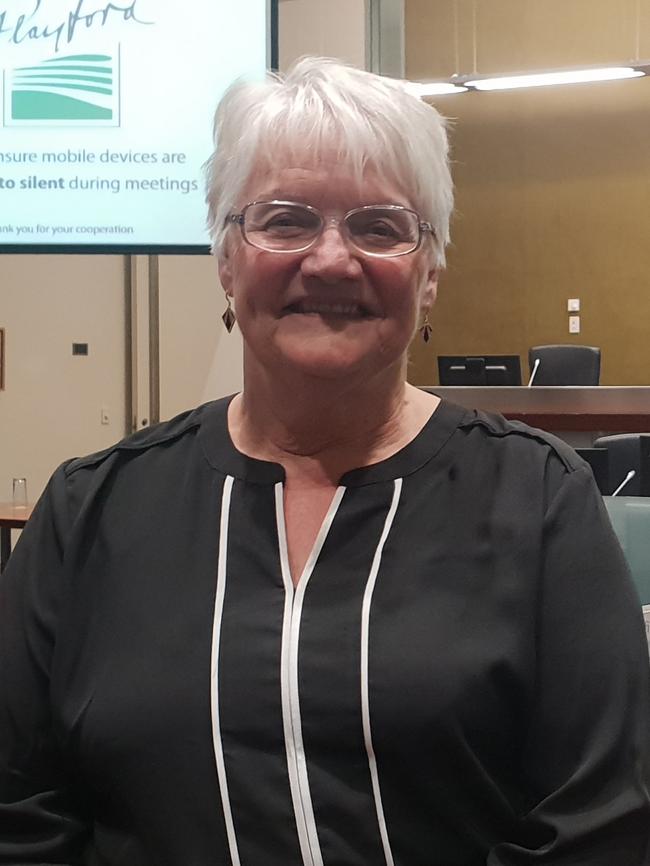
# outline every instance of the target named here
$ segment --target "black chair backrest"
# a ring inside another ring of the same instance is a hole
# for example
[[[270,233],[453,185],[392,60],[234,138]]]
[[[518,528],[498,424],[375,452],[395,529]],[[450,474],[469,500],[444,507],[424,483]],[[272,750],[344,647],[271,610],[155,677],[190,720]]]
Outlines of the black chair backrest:
[[[577,447],[575,450],[579,456],[583,458],[590,466],[599,490],[602,495],[611,495],[613,488],[610,481],[609,470],[609,453],[606,447],[602,446],[598,447]]]
[[[529,349],[529,366],[532,374],[536,359],[540,361],[532,386],[593,386],[599,384],[600,376],[600,361],[601,355],[599,347],[556,344],[552,345],[535,346]]]
[[[610,495],[624,481],[630,470],[634,470],[635,474],[621,491],[619,495],[636,496],[650,496],[650,433],[627,433],[600,437],[593,443],[596,448],[607,448],[608,456]]]

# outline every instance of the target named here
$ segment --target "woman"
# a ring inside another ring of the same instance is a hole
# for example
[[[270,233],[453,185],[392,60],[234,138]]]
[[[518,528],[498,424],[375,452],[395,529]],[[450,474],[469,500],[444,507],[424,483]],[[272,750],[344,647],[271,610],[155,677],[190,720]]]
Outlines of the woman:
[[[559,864],[638,866],[647,862],[650,816],[647,787],[648,667],[638,603],[589,471],[567,446],[540,431],[443,402],[405,383],[408,345],[433,302],[448,233],[451,196],[444,125],[436,112],[407,93],[402,84],[322,60],[306,59],[283,78],[232,87],[216,114],[216,150],[207,170],[210,223],[223,287],[244,339],[245,389],[57,470],[13,556],[2,585],[2,669],[0,863],[171,864],[461,866]]]

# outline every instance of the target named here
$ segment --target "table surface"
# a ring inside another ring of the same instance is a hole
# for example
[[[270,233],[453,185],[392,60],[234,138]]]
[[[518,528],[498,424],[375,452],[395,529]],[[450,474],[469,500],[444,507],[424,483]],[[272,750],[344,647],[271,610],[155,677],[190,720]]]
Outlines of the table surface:
[[[34,506],[32,504],[22,507],[16,507],[11,503],[0,503],[0,527],[16,528],[19,529],[24,527],[32,512]]]

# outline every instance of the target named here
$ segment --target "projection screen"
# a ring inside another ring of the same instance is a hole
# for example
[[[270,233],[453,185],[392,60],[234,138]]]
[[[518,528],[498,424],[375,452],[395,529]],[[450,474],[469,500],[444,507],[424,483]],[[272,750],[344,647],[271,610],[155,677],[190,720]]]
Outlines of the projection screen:
[[[207,246],[202,166],[211,151],[212,115],[223,90],[239,75],[258,77],[275,62],[277,7],[268,0],[53,0],[0,0],[0,252],[206,252]]]

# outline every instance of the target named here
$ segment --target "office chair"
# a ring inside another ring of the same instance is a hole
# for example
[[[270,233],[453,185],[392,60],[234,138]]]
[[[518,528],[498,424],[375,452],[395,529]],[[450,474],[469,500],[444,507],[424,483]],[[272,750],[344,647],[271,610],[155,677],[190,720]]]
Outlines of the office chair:
[[[619,480],[617,474],[617,483],[613,486],[610,481],[609,466],[609,451],[605,446],[584,447],[575,447],[576,453],[586,461],[589,465],[599,490],[602,495],[611,495],[616,486],[618,486],[618,481],[624,479],[625,473]],[[627,493],[627,484],[626,490],[621,492]]]
[[[532,374],[536,360],[540,360],[533,382],[533,386],[567,386],[571,385],[580,386],[593,386],[599,384],[601,351],[598,347],[559,344],[530,347],[529,352],[529,366]]]
[[[595,448],[606,448],[608,456],[610,494],[626,479],[632,469],[635,473],[620,491],[620,495],[629,496],[650,496],[650,433],[626,433],[600,437],[593,443]]]

